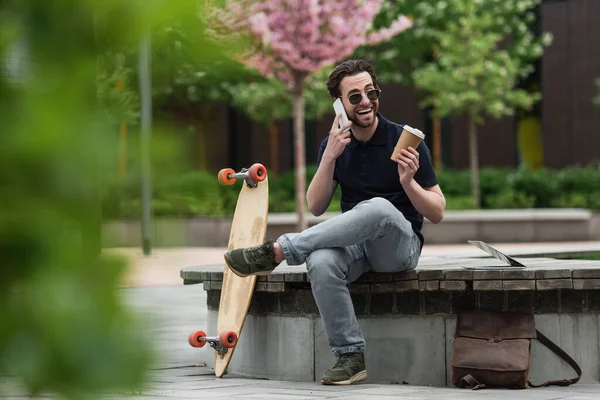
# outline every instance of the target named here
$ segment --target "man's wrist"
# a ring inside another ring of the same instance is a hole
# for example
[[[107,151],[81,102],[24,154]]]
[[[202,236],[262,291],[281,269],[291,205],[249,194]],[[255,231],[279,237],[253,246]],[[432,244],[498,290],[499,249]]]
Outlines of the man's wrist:
[[[321,163],[327,163],[334,164],[336,159],[335,157],[331,156],[326,153],[324,153],[321,159]]]
[[[414,179],[414,177],[410,177],[409,179],[404,182],[400,178],[400,182],[404,189],[410,189],[416,182]]]

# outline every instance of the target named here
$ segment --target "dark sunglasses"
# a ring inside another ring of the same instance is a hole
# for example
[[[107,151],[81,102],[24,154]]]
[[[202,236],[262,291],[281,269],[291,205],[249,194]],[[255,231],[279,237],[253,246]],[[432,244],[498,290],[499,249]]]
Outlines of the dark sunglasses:
[[[377,88],[375,89],[371,89],[369,90],[365,93],[368,99],[372,101],[377,100],[379,99],[380,95],[381,89]],[[360,103],[362,99],[362,93],[354,93],[348,96],[348,98],[350,104],[355,105]]]

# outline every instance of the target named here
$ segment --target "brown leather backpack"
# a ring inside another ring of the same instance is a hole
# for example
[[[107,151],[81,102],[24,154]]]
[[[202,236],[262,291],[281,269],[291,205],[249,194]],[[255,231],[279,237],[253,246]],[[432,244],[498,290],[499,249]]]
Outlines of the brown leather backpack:
[[[461,388],[469,387],[475,390],[489,387],[523,389],[529,387],[540,387],[553,385],[566,386],[577,383],[581,376],[582,372],[579,366],[572,358],[535,328],[534,316],[530,313],[517,313],[476,310],[458,312],[452,359],[452,382],[454,386]],[[537,339],[543,344],[568,363],[578,374],[578,378],[550,381],[534,386],[529,380],[531,339]]]

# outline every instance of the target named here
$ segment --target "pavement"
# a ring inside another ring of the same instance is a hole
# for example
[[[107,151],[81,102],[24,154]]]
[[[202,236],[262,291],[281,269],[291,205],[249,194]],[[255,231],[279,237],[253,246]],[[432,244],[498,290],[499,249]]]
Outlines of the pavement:
[[[158,363],[149,373],[148,379],[142,387],[97,398],[116,399],[124,398],[145,399],[228,399],[232,398],[249,399],[388,399],[396,398],[417,399],[503,399],[510,397],[515,400],[526,399],[548,399],[583,400],[600,398],[600,384],[577,384],[570,387],[557,387],[517,390],[492,389],[480,391],[464,389],[392,384],[369,384],[368,380],[359,384],[345,387],[325,386],[315,382],[296,382],[248,379],[243,377],[227,375],[221,378],[216,378],[212,369],[207,364],[214,355],[213,350],[207,346],[199,349],[191,348],[187,342],[187,336],[192,331],[205,328],[207,323],[206,294],[201,285],[184,286],[179,275],[180,268],[191,266],[214,265],[222,263],[224,248],[155,249],[150,256],[144,256],[139,249],[128,248],[106,249],[106,253],[123,254],[130,262],[129,272],[124,278],[120,291],[125,302],[151,320],[152,345],[158,350],[160,357]],[[552,249],[556,251],[579,250],[600,250],[600,242],[580,242],[576,243],[547,243],[525,244],[493,243],[495,247],[511,255],[539,254]],[[464,245],[425,246],[423,255],[464,257],[482,255],[481,251],[468,244]],[[0,399],[27,399],[15,379],[0,376]],[[53,395],[43,395],[43,399],[54,399]],[[600,371],[583,371],[599,375]]]

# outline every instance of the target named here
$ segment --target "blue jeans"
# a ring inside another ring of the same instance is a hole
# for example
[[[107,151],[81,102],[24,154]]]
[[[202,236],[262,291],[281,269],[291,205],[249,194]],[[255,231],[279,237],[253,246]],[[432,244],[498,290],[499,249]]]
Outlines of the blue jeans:
[[[336,355],[353,352],[364,352],[365,341],[357,320],[347,284],[354,281],[367,271],[390,273],[414,269],[417,265],[420,254],[420,243],[409,222],[398,209],[387,200],[382,198],[374,198],[357,204],[353,209],[313,226],[302,232],[283,235],[276,240],[281,245],[287,265],[300,265],[305,262],[314,297],[323,322],[331,350]]]

